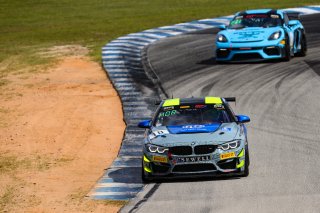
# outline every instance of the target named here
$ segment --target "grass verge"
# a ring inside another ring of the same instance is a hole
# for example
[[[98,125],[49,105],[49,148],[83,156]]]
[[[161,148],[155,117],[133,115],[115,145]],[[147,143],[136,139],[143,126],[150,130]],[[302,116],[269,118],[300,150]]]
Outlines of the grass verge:
[[[13,57],[18,57],[10,63],[18,63],[22,66],[29,65],[33,66],[39,64],[48,63],[47,59],[34,54],[40,49],[57,45],[72,44],[78,44],[86,46],[91,50],[91,54],[96,60],[100,60],[100,51],[102,46],[109,41],[122,35],[160,26],[206,18],[232,14],[237,11],[245,9],[262,8],[282,8],[316,4],[320,2],[317,0],[287,0],[283,1],[273,0],[264,1],[254,0],[241,1],[235,0],[141,0],[134,1],[126,0],[68,0],[54,1],[56,0],[30,1],[12,0],[10,1],[0,0],[0,63],[0,71],[3,62]],[[2,76],[10,71],[17,70],[15,66],[4,69],[0,74]]]

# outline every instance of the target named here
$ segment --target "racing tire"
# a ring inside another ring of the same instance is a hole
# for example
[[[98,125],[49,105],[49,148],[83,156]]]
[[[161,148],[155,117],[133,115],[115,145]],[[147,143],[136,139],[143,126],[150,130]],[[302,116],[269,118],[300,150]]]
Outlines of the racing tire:
[[[221,64],[225,64],[226,62],[218,60],[215,60],[215,63],[219,65]]]
[[[246,146],[245,149],[245,159],[244,172],[239,176],[244,177],[250,176],[249,175],[249,168],[250,162],[249,153],[248,146]]]
[[[150,183],[151,181],[151,180],[148,176],[147,174],[146,176],[146,174],[143,167],[143,163],[142,162],[141,171],[141,178],[143,183]]]
[[[301,57],[305,57],[307,52],[307,45],[306,36],[303,34],[302,38],[300,42],[301,42],[300,45],[301,43],[301,48],[300,52],[297,53],[297,56]]]
[[[291,56],[290,43],[289,38],[290,37],[286,36],[285,52],[285,54],[284,61],[289,61],[291,60]]]

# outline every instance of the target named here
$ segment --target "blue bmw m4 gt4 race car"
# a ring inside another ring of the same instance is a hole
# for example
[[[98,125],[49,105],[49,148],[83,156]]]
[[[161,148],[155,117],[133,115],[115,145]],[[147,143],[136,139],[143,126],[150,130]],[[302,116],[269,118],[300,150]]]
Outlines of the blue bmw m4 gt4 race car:
[[[227,101],[235,101],[235,98],[207,97],[203,98],[168,99],[161,102],[152,120],[141,121],[138,126],[146,129],[143,149],[142,164],[142,180],[149,181],[158,178],[182,177],[197,176],[212,176],[227,175],[248,176],[249,172],[249,152],[247,138],[247,130],[244,123],[249,122],[250,118],[244,115],[235,115],[229,105]]]
[[[216,37],[216,62],[237,61],[257,61],[271,59],[282,59],[288,62],[293,55],[301,56],[305,56],[307,51],[307,44],[304,27],[299,20],[299,14],[280,10],[264,9],[258,10],[249,10],[236,13],[229,26],[220,25],[221,30]]]

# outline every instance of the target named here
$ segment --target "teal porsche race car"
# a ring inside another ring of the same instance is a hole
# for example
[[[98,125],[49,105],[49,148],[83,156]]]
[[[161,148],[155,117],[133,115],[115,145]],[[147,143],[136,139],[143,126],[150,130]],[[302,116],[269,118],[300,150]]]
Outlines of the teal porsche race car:
[[[145,181],[161,178],[205,176],[236,175],[239,176],[249,176],[249,153],[246,123],[250,121],[250,117],[243,115],[235,115],[229,105],[228,101],[235,101],[235,98],[206,97],[202,98],[167,99],[161,102],[157,110],[153,119],[140,122],[138,126],[146,129],[143,149],[142,162],[142,179]]]
[[[216,62],[239,61],[256,61],[272,59],[282,59],[286,61],[290,60],[292,56],[305,56],[307,51],[307,42],[304,28],[302,24],[299,20],[299,13],[288,12],[281,10],[261,9],[259,10],[249,10],[236,13],[234,17],[230,22],[229,26],[222,25],[218,28],[223,29],[216,36]]]

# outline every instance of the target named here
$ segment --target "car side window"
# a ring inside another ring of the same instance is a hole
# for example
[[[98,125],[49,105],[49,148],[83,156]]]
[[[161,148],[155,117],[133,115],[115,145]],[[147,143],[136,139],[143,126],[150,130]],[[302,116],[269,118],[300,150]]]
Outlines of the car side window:
[[[287,15],[287,14],[284,13],[284,21],[285,25],[288,25],[289,19]]]
[[[229,122],[233,122],[236,121],[235,114],[230,106],[228,102],[223,103],[225,104],[226,111],[228,112],[229,116],[228,115],[229,119]]]

